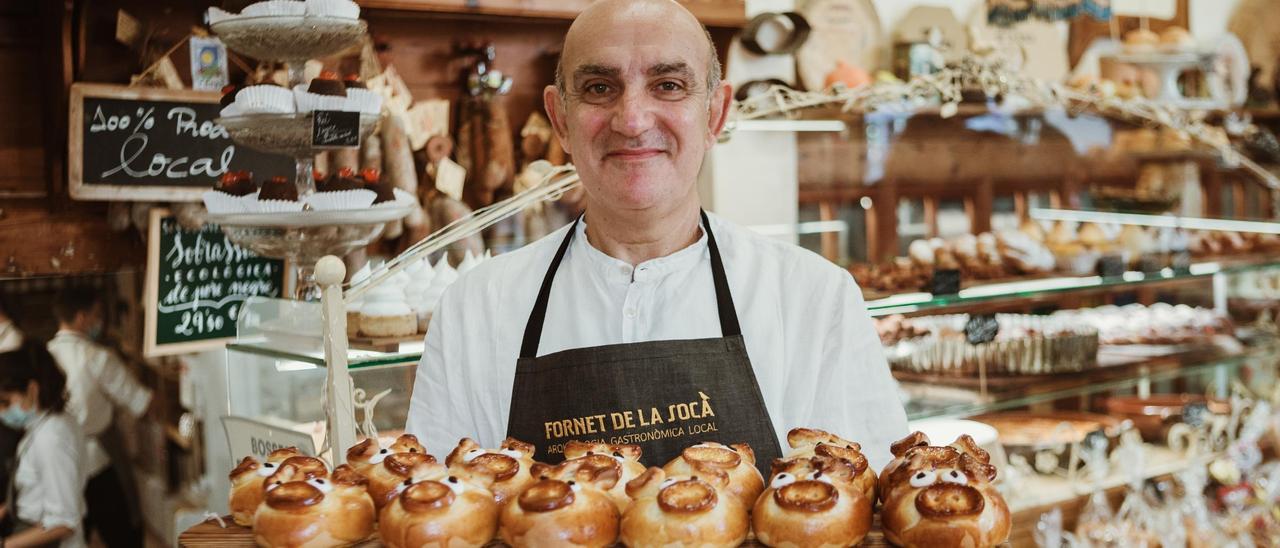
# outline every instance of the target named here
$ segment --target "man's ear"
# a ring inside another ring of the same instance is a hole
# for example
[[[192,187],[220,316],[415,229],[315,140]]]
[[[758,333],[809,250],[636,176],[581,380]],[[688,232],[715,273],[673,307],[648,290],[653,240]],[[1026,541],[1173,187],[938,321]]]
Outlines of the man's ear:
[[[712,92],[709,108],[708,126],[711,143],[714,144],[727,122],[733,101],[732,86],[729,82],[723,82]]]
[[[565,102],[560,90],[554,85],[549,85],[544,88],[544,107],[552,127],[562,146],[568,150],[567,145],[568,141]]]

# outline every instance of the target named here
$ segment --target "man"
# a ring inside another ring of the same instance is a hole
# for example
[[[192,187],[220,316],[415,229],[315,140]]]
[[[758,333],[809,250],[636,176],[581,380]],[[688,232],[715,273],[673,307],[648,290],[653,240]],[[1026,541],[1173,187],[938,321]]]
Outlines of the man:
[[[97,530],[103,541],[110,547],[130,547],[143,545],[141,531],[134,523],[120,473],[116,468],[126,463],[113,463],[101,437],[112,424],[115,408],[119,408],[135,417],[140,417],[147,411],[152,401],[152,392],[133,378],[115,353],[95,341],[104,329],[103,304],[98,293],[86,288],[71,288],[55,296],[54,313],[59,322],[59,330],[48,344],[48,349],[67,376],[68,405],[67,410],[80,424],[86,439],[85,476],[89,478],[85,493],[87,508],[86,531]]]
[[[876,468],[889,461],[888,444],[906,434],[906,418],[858,289],[847,272],[798,247],[774,241],[713,216],[702,217],[695,182],[704,157],[724,125],[731,105],[731,86],[720,82],[720,68],[708,34],[688,11],[671,0],[599,0],[578,16],[566,36],[555,85],[545,88],[544,104],[557,135],[573,158],[586,193],[584,218],[544,239],[478,267],[447,290],[430,326],[411,401],[408,430],[426,441],[429,450],[443,455],[465,435],[490,448],[508,435],[537,445],[539,459],[557,460],[565,442],[574,439],[640,444],[647,463],[659,465],[689,446],[705,441],[750,443],[762,468],[779,455],[788,428],[802,426],[826,429],[861,443]]]

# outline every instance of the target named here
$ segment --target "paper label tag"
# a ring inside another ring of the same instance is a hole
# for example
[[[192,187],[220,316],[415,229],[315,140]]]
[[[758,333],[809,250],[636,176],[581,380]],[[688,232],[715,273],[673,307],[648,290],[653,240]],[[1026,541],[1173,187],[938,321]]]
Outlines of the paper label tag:
[[[273,450],[296,446],[301,454],[312,456],[316,454],[314,440],[310,434],[242,417],[232,416],[223,416],[222,421],[227,435],[230,452],[233,460],[239,460],[246,456],[252,456],[263,462]]]
[[[448,158],[443,158],[438,164],[436,170],[435,185],[436,189],[452,198],[456,200],[461,201],[466,172],[465,168]]]
[[[214,91],[220,91],[228,82],[227,56],[225,46],[218,38],[192,36],[189,40],[190,58],[192,81],[192,88],[197,90]]]
[[[332,111],[313,111],[312,145],[317,148],[345,148],[358,147],[360,143],[360,113],[356,112]]]
[[[951,269],[939,269],[935,271],[926,290],[935,295],[949,295],[959,293],[961,284],[961,274],[959,270]]]
[[[970,316],[964,328],[966,340],[969,344],[976,345],[988,343],[993,341],[999,332],[999,324],[994,314],[976,314]]]
[[[1101,277],[1119,277],[1123,276],[1127,269],[1127,265],[1122,256],[1113,254],[1109,254],[1101,257],[1098,263],[1098,272]]]
[[[119,42],[132,48],[138,43],[141,35],[141,25],[138,20],[121,8],[117,12],[115,39]]]
[[[412,150],[421,150],[432,136],[446,134],[449,123],[450,102],[446,100],[426,100],[417,102],[407,111],[406,121],[406,129]]]

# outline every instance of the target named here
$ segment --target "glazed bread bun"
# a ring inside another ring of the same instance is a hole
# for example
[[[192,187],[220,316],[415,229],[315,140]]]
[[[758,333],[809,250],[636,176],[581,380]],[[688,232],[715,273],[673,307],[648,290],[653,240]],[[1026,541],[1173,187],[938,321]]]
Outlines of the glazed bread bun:
[[[752,512],[752,524],[757,540],[766,546],[805,547],[839,547],[852,546],[860,543],[871,527],[874,500],[865,496],[861,487],[855,485],[857,474],[852,463],[847,459],[825,456],[813,456],[774,460],[770,483],[757,501]]]
[[[534,465],[531,471],[538,479],[502,508],[499,529],[499,538],[513,548],[555,546],[610,546],[617,541],[620,514],[616,505],[606,493],[616,485],[622,467],[611,457],[592,455],[566,461],[554,467],[539,463]]]
[[[625,513],[632,500],[626,491],[627,483],[645,473],[645,466],[639,462],[643,451],[638,445],[622,445],[582,442],[574,440],[566,443],[564,453],[565,459],[574,459],[594,455],[603,455],[612,457],[619,463],[621,470],[618,482],[607,493],[618,507],[619,513]]]
[[[924,434],[916,432],[891,446],[894,458],[881,474],[881,523],[886,539],[897,546],[912,547],[964,546],[976,548],[992,547],[1005,542],[1010,534],[1011,520],[1009,508],[991,482],[996,476],[996,470],[989,462],[989,455],[968,436],[962,436],[949,447],[932,446]]]
[[[268,548],[284,547],[293,548],[325,548],[349,545],[367,539],[374,531],[375,508],[366,491],[365,478],[348,465],[339,466],[330,474],[311,476],[286,461],[268,481],[264,501],[253,519],[254,539],[258,546]]]
[[[266,478],[276,473],[279,464],[290,457],[301,456],[295,446],[276,450],[269,454],[265,463],[261,463],[252,457],[245,457],[229,474],[231,485],[229,499],[229,506],[233,520],[236,524],[247,527],[252,524],[253,516],[262,501],[264,493],[264,483]]]
[[[444,464],[424,463],[413,470],[412,477],[395,489],[390,503],[383,508],[379,515],[379,531],[383,544],[390,548],[415,548],[424,547],[457,548],[484,546],[494,538],[498,526],[499,506],[489,491],[469,478],[452,475]]]
[[[445,464],[457,473],[470,476],[494,495],[496,501],[501,505],[515,497],[534,481],[529,471],[533,465],[534,446],[512,438],[506,438],[498,448],[492,449],[481,448],[478,443],[469,438],[464,438],[446,458]]]
[[[435,463],[436,459],[432,456],[424,453],[412,452],[392,453],[385,457],[380,464],[370,467],[368,474],[368,492],[379,511],[395,496],[395,489],[406,480],[411,478],[413,471],[418,467],[424,464]]]
[[[736,497],[744,508],[750,508],[764,489],[763,477],[756,468],[755,457],[751,448],[745,444],[724,445],[712,442],[706,442],[685,449],[680,456],[663,466],[664,471],[668,477],[685,477],[711,474],[715,471],[724,472],[728,478],[727,492]]]
[[[673,546],[734,547],[745,541],[750,530],[747,509],[741,505],[737,497],[728,492],[729,478],[725,471],[715,470],[696,476],[668,477],[662,469],[654,467],[627,484],[626,491],[634,500],[621,521],[621,542],[631,548],[640,548]]]
[[[869,466],[869,462],[861,452],[860,444],[846,440],[823,430],[803,428],[795,428],[788,432],[787,440],[791,450],[788,454],[786,460],[797,458],[819,456],[846,459],[852,467],[854,474],[851,480],[851,487],[859,491],[873,503],[876,499],[877,476]],[[774,462],[771,474],[776,476],[778,463]]]
[[[427,453],[414,434],[403,434],[397,438],[395,442],[386,447],[381,447],[379,441],[373,438],[367,438],[347,451],[347,462],[358,472],[367,476],[371,473],[371,469],[377,465],[382,463],[387,456],[397,453]]]

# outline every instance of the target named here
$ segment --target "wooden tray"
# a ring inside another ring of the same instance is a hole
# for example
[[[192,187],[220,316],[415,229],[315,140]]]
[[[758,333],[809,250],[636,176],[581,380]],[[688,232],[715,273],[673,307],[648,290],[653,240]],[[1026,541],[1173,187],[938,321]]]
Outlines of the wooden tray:
[[[401,343],[416,343],[424,341],[425,333],[415,333],[414,335],[399,337],[368,337],[364,336],[352,337],[348,338],[348,346],[353,349],[366,350],[380,352],[397,352]]]

